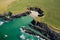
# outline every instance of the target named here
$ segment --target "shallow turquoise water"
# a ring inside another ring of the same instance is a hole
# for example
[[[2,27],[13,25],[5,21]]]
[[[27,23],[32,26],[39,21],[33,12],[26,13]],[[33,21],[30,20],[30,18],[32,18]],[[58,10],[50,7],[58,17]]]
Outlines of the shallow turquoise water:
[[[8,35],[8,37],[6,38],[0,38],[0,40],[21,40],[23,39],[19,37],[22,35],[26,36],[25,37],[25,40],[29,40],[27,39],[32,40],[38,40],[38,38],[34,36],[21,32],[20,28],[23,26],[26,26],[24,27],[28,28],[28,24],[30,24],[33,19],[31,16],[24,16],[26,17],[17,18],[9,22],[5,22],[4,24],[0,26],[0,32],[3,36],[1,37],[4,37],[4,35]]]

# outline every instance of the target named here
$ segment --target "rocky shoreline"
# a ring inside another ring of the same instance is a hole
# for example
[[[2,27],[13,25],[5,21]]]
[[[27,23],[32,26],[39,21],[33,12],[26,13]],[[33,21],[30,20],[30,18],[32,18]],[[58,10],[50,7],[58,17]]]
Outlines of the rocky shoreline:
[[[30,13],[30,11],[28,11],[26,12],[15,15],[12,15],[12,12],[8,12],[8,13],[4,15],[0,15],[0,18],[2,18],[6,21],[8,21],[12,20],[16,18],[20,18],[20,17],[29,15]]]
[[[30,23],[33,23],[29,25],[30,27],[40,32],[47,37],[52,40],[60,40],[60,34],[58,33],[57,33],[49,28],[47,24],[41,22],[37,22],[34,20]]]
[[[27,28],[22,27],[23,30],[26,30],[24,32],[32,35],[39,36],[47,40],[50,39],[51,40],[60,40],[60,34],[50,29],[47,24],[33,20],[31,23],[30,25],[29,23],[29,26],[30,28],[35,30],[39,32],[46,37],[41,36],[41,35],[34,32]],[[47,37],[48,39],[44,38]]]
[[[40,17],[44,15],[42,10],[39,8],[34,7],[31,7],[27,8],[29,11],[22,13],[16,15],[12,15],[12,12],[9,12],[2,15],[0,15],[0,18],[2,18],[7,21],[13,20],[15,18],[19,18],[23,16],[26,16],[31,14],[31,11],[35,11],[38,12],[38,16]]]
[[[30,25],[29,23],[29,27],[32,29],[36,30],[40,32],[45,36],[51,40],[60,40],[60,34],[58,33],[57,33],[49,28],[47,24],[33,20],[31,23]],[[30,11],[25,12],[20,14],[14,15],[12,15],[12,12],[8,12],[8,14],[2,15],[0,15],[0,18],[2,18],[6,21],[8,21],[12,20],[16,18],[18,18],[29,15],[31,14],[31,10],[33,11],[37,11],[39,13],[38,16],[41,17],[44,15],[42,10],[39,8],[34,7],[31,7],[27,9],[30,10]],[[25,33],[31,34],[34,35],[38,35],[41,36],[39,34],[35,33],[32,31],[28,29],[24,28],[21,29],[26,30]]]

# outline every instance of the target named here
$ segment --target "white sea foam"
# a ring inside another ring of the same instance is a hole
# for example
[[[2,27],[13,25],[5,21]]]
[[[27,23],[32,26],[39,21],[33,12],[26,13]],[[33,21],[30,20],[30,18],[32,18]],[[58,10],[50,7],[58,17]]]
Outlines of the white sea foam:
[[[33,40],[32,38],[31,40]]]
[[[41,37],[37,36],[35,37],[39,38]]]
[[[24,32],[22,28],[20,28],[21,32]]]
[[[6,37],[4,38],[8,37],[8,35],[3,35]]]
[[[4,22],[2,21],[0,21],[0,25],[3,25]]]
[[[40,38],[41,40],[45,40],[46,39]]]
[[[8,22],[10,21],[6,21],[4,22]]]
[[[19,37],[22,38],[24,40],[25,38],[25,36],[23,34]]]
[[[37,40],[46,40],[44,39],[39,36],[35,36],[40,39]]]

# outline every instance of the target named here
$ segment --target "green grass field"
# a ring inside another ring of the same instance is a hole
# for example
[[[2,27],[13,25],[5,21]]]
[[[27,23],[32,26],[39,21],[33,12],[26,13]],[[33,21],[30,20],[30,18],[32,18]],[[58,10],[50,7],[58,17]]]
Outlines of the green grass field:
[[[27,11],[27,7],[31,7],[31,6],[35,7],[39,7],[40,8],[44,11],[45,17],[43,18],[43,22],[45,22],[49,25],[53,25],[51,26],[58,28],[59,32],[60,30],[60,0],[14,0],[16,1],[11,4],[7,6],[9,7],[6,8],[6,11],[10,11],[14,13],[13,14],[19,13]],[[3,10],[2,9],[2,11],[3,11]],[[56,28],[56,30],[57,30],[57,29]]]

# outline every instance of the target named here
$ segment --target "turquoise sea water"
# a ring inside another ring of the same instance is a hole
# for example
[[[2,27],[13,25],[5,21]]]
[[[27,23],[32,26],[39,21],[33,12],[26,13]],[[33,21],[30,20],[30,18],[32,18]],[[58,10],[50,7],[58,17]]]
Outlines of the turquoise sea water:
[[[24,17],[13,19],[13,20],[9,22],[5,22],[1,25],[0,26],[0,40],[21,40],[23,39],[19,37],[23,35],[25,38],[24,40],[38,40],[38,38],[34,36],[27,34],[23,32],[21,32],[20,28],[23,26],[27,28],[28,28],[28,24],[30,24],[33,19],[31,16],[24,16]],[[8,35],[7,38],[4,38],[4,35]]]

